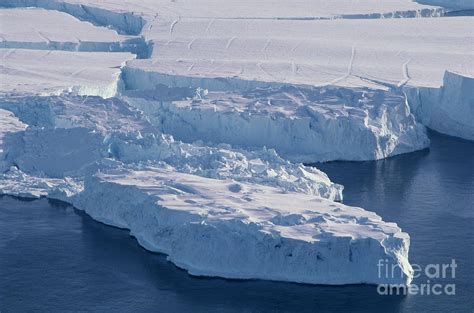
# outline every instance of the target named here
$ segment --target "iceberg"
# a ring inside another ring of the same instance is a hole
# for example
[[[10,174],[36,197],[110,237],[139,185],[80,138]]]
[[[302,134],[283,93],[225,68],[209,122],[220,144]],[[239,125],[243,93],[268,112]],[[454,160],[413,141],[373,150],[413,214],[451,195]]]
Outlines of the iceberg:
[[[394,224],[382,222],[376,214],[311,196],[292,193],[282,193],[275,188],[231,181],[217,180],[155,168],[137,170],[123,168],[103,171],[87,179],[84,190],[74,202],[75,206],[91,215],[96,220],[118,227],[128,229],[141,245],[148,250],[167,254],[170,261],[194,275],[244,279],[264,279],[316,284],[333,284],[377,283],[406,284],[411,281],[413,271],[407,260],[409,237]],[[398,269],[394,277],[388,278],[379,275],[377,264],[381,258]]]

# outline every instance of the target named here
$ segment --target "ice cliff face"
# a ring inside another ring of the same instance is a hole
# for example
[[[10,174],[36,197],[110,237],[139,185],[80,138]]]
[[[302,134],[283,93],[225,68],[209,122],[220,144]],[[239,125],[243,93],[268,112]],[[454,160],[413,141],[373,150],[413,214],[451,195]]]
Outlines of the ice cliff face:
[[[157,127],[181,140],[191,142],[197,140],[216,143],[223,142],[242,147],[259,147],[264,146],[276,149],[279,154],[293,161],[306,163],[335,160],[374,160],[425,148],[429,143],[424,127],[416,122],[403,95],[397,93],[364,89],[289,87],[252,89],[245,92],[212,92],[203,97],[199,96],[192,100],[171,101],[154,99],[164,98],[165,89],[160,91],[158,96],[126,97],[127,102],[144,112]],[[178,89],[179,93],[183,93],[182,89]]]
[[[407,94],[411,108],[415,115],[423,124],[432,129],[442,133],[470,140],[474,140],[474,78],[460,75],[456,73],[446,72],[444,77],[443,84],[440,88],[411,88],[407,90]]]
[[[21,140],[22,134],[27,125],[23,123],[11,112],[6,110],[0,109],[0,172],[2,172],[9,168],[12,159],[15,158],[19,150],[17,145]]]

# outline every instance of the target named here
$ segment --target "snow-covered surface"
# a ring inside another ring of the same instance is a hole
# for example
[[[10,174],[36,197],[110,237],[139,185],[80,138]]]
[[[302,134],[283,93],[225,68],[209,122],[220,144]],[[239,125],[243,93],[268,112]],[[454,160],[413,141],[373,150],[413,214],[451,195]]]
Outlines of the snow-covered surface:
[[[133,60],[125,70],[125,82],[128,88],[135,89],[152,88],[157,82],[173,86],[187,86],[191,84],[212,90],[227,90],[249,86],[247,80],[270,83],[307,84],[315,86],[330,85],[383,88],[407,85],[413,86],[440,87],[445,70],[474,75],[472,44],[474,40],[474,35],[466,25],[472,24],[472,17],[453,17],[449,18],[376,19],[355,20],[351,19],[325,20],[296,20],[199,19],[183,18],[175,20],[156,20],[151,30],[145,33],[146,38],[154,42],[154,52],[149,60]]]
[[[438,6],[456,3],[456,7],[469,8],[468,1],[439,1],[433,6],[419,4],[409,0],[397,1],[391,0],[283,1],[226,1],[225,6],[216,0],[196,1],[160,1],[142,0],[124,4],[123,1],[73,0],[26,1],[8,0],[2,4],[8,7],[29,6],[60,10],[100,25],[112,25],[127,33],[140,34],[155,44],[155,55],[149,60],[138,60],[130,63],[130,79],[126,80],[132,89],[142,85],[150,76],[140,80],[136,77],[142,70],[161,75],[170,74],[178,81],[180,76],[207,77],[236,77],[240,79],[273,82],[304,83],[314,85],[332,84],[354,86],[375,86],[407,84],[440,87],[445,69],[460,72],[472,71],[468,65],[472,56],[472,34],[466,26],[470,21],[470,17],[448,18],[419,18],[423,16],[438,16],[444,10]],[[143,25],[137,25],[136,18],[144,19]],[[397,16],[414,18],[392,19]],[[456,46],[456,53],[452,53],[452,46]]]
[[[411,280],[412,271],[407,259],[409,237],[394,224],[382,222],[377,215],[358,208],[349,207],[315,197],[291,193],[280,193],[277,189],[257,185],[216,180],[154,168],[139,171],[123,169],[102,172],[87,180],[84,191],[74,203],[79,209],[83,209],[95,219],[114,226],[130,229],[141,245],[152,251],[166,253],[170,261],[196,275],[215,276],[231,278],[255,278],[321,284],[374,283],[406,283]],[[403,271],[402,279],[397,273],[395,278],[387,282],[378,275],[377,261],[386,257],[390,264],[398,264]]]
[[[50,42],[57,43],[79,44],[81,42],[116,42],[120,41],[120,37],[115,31],[105,28],[96,27],[89,23],[80,21],[68,14],[56,11],[45,10],[43,9],[22,8],[18,9],[4,9],[0,10],[0,17],[2,25],[0,32],[1,43],[4,47],[5,42],[18,42],[41,43],[45,44]],[[66,24],[69,31],[63,31]]]
[[[153,93],[143,94],[131,93],[126,99],[129,103],[143,111],[157,127],[181,140],[189,142],[200,140],[216,143],[223,142],[242,147],[266,147],[276,149],[279,154],[292,161],[308,163],[335,160],[367,160],[380,159],[425,148],[429,143],[424,127],[416,122],[412,114],[403,94],[365,89],[331,88],[310,88],[287,86],[289,87],[252,89],[243,93],[237,92],[211,92],[204,96],[193,100],[165,101],[153,100],[162,98],[166,90],[158,89]],[[184,93],[182,89],[177,89],[177,94]],[[174,91],[167,90],[169,96]]]
[[[470,1],[419,0],[348,0],[244,1],[92,0],[3,0],[0,11],[0,193],[28,197],[48,197],[70,202],[99,221],[129,229],[143,247],[168,254],[170,260],[195,275],[265,279],[328,284],[367,283],[410,283],[413,274],[408,261],[409,236],[392,223],[383,222],[376,214],[334,202],[342,200],[342,187],[315,168],[288,161],[365,160],[379,159],[424,148],[429,144],[423,124],[448,134],[473,140],[473,33]],[[404,275],[391,280],[378,277],[378,259],[386,259],[402,268]]]
[[[131,53],[115,53],[93,52],[87,53],[75,52],[14,49],[0,49],[1,66],[0,71],[1,79],[0,94],[36,94],[43,95],[60,94],[66,92],[73,92],[80,95],[96,95],[106,98],[114,96],[119,88],[121,69],[125,62],[133,58]]]
[[[53,10],[67,13],[81,20],[90,22],[98,26],[104,26],[112,28],[122,34],[133,35],[138,35],[141,31],[146,21],[140,16],[134,14],[131,6],[124,6],[122,1],[120,6],[116,6],[115,9],[104,9],[101,5],[105,1],[100,1],[92,2],[90,6],[84,1],[78,1],[74,0],[70,1],[52,0],[3,0],[0,4],[0,6],[5,8],[30,7],[43,8],[49,10]]]

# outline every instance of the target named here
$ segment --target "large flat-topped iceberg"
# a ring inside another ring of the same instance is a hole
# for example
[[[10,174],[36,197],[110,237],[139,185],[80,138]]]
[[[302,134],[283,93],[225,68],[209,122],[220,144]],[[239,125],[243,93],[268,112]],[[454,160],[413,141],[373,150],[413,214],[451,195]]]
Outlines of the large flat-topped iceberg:
[[[450,18],[416,19],[376,19],[354,20],[349,19],[313,21],[303,20],[266,20],[194,18],[184,18],[177,20],[156,19],[146,37],[154,42],[154,53],[150,60],[133,60],[125,70],[125,81],[129,89],[148,89],[159,83],[178,86],[192,85],[212,89],[228,89],[243,88],[248,81],[294,84],[321,85],[335,85],[353,87],[363,86],[380,88],[405,86],[441,87],[444,71],[449,70],[472,75],[472,60],[474,55],[471,46],[474,36],[465,26],[471,22],[471,17],[454,17]]]
[[[95,219],[111,225],[129,229],[143,247],[149,250],[167,254],[169,260],[194,275],[245,279],[252,278],[318,284],[387,283],[402,284],[409,283],[412,278],[412,270],[407,259],[410,238],[398,228],[396,224],[384,222],[374,213],[324,200],[316,197],[293,193],[282,193],[274,188],[231,181],[214,180],[157,168],[150,168],[142,170],[120,169],[105,171],[87,179],[84,191],[74,203],[80,209],[84,210]],[[380,259],[386,259],[398,269],[393,278],[380,277],[377,265]]]
[[[130,53],[76,52],[31,50],[17,49],[0,49],[0,57],[2,61],[0,72],[2,79],[0,86],[0,94],[18,94],[55,95],[67,92],[72,92],[82,95],[96,95],[106,98],[114,96],[119,88],[121,69],[126,61],[135,57]]]
[[[144,112],[157,127],[181,140],[189,142],[199,140],[216,143],[222,142],[246,148],[266,147],[276,149],[279,154],[293,161],[310,163],[319,161],[342,160],[369,160],[380,159],[425,148],[429,143],[424,127],[416,122],[403,95],[398,93],[365,89],[333,88],[301,88],[288,86],[277,88],[258,88],[243,92],[211,92],[199,99],[170,101],[160,100],[166,92],[162,90],[156,89],[157,96],[150,94],[137,97],[137,93],[130,93],[126,100],[131,104]],[[183,93],[182,89],[176,89],[178,93]]]

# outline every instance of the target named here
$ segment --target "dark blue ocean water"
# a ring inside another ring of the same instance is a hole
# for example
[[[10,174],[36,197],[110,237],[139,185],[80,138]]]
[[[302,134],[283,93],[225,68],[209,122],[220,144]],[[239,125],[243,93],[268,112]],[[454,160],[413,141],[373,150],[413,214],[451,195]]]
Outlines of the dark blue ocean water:
[[[456,283],[456,296],[415,295],[403,296],[380,296],[374,286],[350,286],[336,287],[303,285],[260,281],[231,281],[222,279],[194,278],[167,262],[164,256],[147,252],[138,246],[136,242],[127,232],[100,224],[70,206],[45,200],[23,201],[8,197],[0,198],[0,313],[13,312],[332,312],[473,312],[474,304],[474,147],[473,143],[431,133],[432,149],[376,162],[336,162],[318,165],[335,181],[345,185],[345,203],[375,211],[386,220],[396,222],[412,236],[410,262],[425,266],[429,264],[448,263],[454,258],[458,265],[455,277],[439,283]],[[415,283],[426,283],[427,277],[421,276]]]

